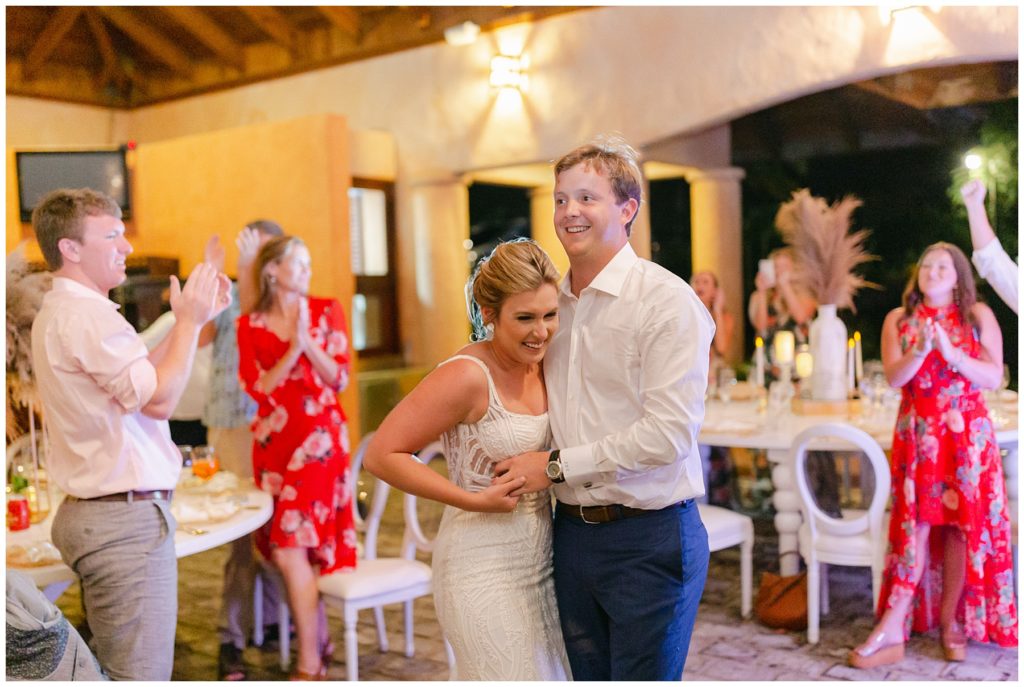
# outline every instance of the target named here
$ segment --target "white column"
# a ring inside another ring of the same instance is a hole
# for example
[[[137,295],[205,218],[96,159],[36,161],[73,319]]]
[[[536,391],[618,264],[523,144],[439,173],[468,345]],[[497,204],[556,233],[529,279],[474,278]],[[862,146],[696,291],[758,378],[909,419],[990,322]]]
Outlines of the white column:
[[[735,321],[734,335],[727,356],[728,362],[736,364],[742,357],[745,326],[746,295],[743,291],[742,272],[741,181],[746,173],[735,166],[715,169],[698,169],[686,174],[686,178],[690,185],[693,271],[712,270],[718,277],[720,286],[725,292],[727,306]]]
[[[469,341],[469,327],[463,290],[469,274],[467,252],[464,243],[469,237],[469,206],[468,187],[461,178],[451,177],[404,185],[396,189],[402,214],[399,229],[398,253],[399,301],[398,305],[404,354],[407,365],[433,365],[451,355]]]

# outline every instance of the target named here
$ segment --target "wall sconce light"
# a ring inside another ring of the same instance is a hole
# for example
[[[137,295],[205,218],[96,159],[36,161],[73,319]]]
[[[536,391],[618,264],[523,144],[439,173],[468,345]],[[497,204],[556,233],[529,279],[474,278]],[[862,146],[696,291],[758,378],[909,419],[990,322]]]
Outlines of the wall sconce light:
[[[524,73],[529,63],[525,55],[517,57],[505,55],[495,55],[491,61],[490,86],[497,88],[510,88],[525,91],[528,84],[528,76]]]
[[[933,14],[937,14],[942,8],[942,4],[934,4],[924,5],[897,3],[882,3],[878,6],[879,18],[883,25],[888,26],[893,20],[897,14],[903,12],[911,10],[922,10],[926,8]]]
[[[473,44],[476,40],[480,32],[480,26],[471,21],[466,21],[445,29],[444,34],[445,40],[449,45],[456,46],[463,46]]]

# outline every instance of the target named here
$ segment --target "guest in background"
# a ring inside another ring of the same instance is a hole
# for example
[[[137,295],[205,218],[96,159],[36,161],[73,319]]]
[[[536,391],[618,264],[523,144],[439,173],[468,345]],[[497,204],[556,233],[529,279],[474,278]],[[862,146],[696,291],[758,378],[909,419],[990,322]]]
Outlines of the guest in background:
[[[710,351],[710,368],[709,379],[713,379],[717,368],[724,364],[733,336],[735,325],[734,317],[726,307],[725,291],[720,288],[717,276],[712,271],[700,271],[691,276],[691,285],[698,297],[711,314],[716,328]]]
[[[973,251],[972,260],[980,276],[985,279],[1015,313],[1019,312],[1018,273],[1018,266],[1005,251],[995,234],[988,220],[984,205],[986,190],[985,186],[981,180],[975,179],[964,185],[960,191],[967,209]]]
[[[349,375],[349,343],[342,307],[336,300],[307,296],[312,264],[307,246],[297,237],[282,236],[270,240],[260,248],[253,270],[260,291],[252,312],[238,322],[239,370],[245,390],[259,404],[254,424],[253,465],[255,482],[274,496],[274,513],[270,522],[257,532],[256,541],[263,555],[273,560],[284,578],[298,639],[298,656],[294,679],[323,679],[331,651],[323,604],[319,602],[316,575],[356,566],[356,536],[351,508],[353,477],[350,473],[348,429],[336,394],[347,386]]]
[[[213,447],[222,467],[249,481],[253,478],[253,439],[249,424],[255,414],[255,403],[243,392],[239,380],[239,361],[236,322],[240,315],[250,312],[258,294],[253,273],[253,265],[260,247],[270,239],[285,234],[280,225],[270,220],[260,219],[248,223],[235,239],[239,253],[237,265],[237,283],[233,285],[233,304],[207,326],[214,329],[210,375],[203,411],[204,422],[208,428],[209,444]],[[229,681],[243,680],[247,677],[242,655],[254,626],[253,610],[255,580],[260,577],[264,597],[256,602],[262,604],[264,619],[276,619],[276,610],[281,592],[271,577],[263,574],[261,566],[253,554],[253,537],[247,534],[231,542],[229,555],[224,567],[224,583],[219,625],[220,645],[218,663],[218,679]],[[217,236],[212,236],[205,248],[206,260],[223,270],[225,251]],[[274,624],[264,628],[264,647],[273,644],[274,635],[289,631]]]
[[[748,316],[757,333],[769,346],[775,331],[782,329],[794,331],[798,344],[808,340],[808,327],[817,307],[816,299],[801,285],[794,280],[793,257],[791,248],[781,248],[771,252],[768,257],[772,270],[759,270],[755,277],[755,291],[749,299]]]
[[[172,411],[169,421],[169,426],[171,437],[175,444],[193,446],[207,444],[207,429],[202,420],[203,409],[208,391],[212,354],[213,331],[212,322],[204,326],[201,331],[192,367],[183,393],[178,403]],[[153,351],[164,339],[175,325],[175,316],[173,311],[167,311],[139,334],[148,350]]]
[[[33,227],[43,255],[54,274],[52,289],[46,294],[32,329],[32,360],[50,434],[49,475],[66,495],[52,523],[52,538],[65,563],[80,577],[86,616],[98,661],[110,677],[119,680],[169,680],[172,673],[178,592],[174,534],[176,527],[169,501],[182,467],[181,456],[170,437],[166,420],[182,395],[193,360],[200,329],[230,303],[229,279],[207,262],[194,268],[183,289],[172,275],[170,304],[177,320],[165,340],[150,353],[107,294],[126,279],[126,259],[133,249],[126,239],[119,206],[107,195],[87,189],[61,189],[48,194],[33,211]]]
[[[902,398],[894,434],[891,460],[893,501],[886,566],[877,611],[881,619],[865,642],[849,654],[850,664],[861,669],[901,661],[911,629],[924,633],[938,625],[946,660],[964,661],[968,638],[1007,647],[1018,646],[1010,530],[1001,457],[981,390],[996,388],[1002,376],[1002,335],[991,309],[977,300],[969,261],[959,248],[944,242],[926,247],[903,294],[903,306],[888,313],[882,329],[882,359],[890,385],[902,388]]]
[[[692,275],[690,284],[698,297],[711,314],[715,324],[715,332],[709,355],[709,386],[715,386],[719,369],[729,366],[724,359],[731,344],[735,326],[734,318],[725,305],[725,292],[720,288],[717,276],[711,271],[700,271]],[[735,470],[727,448],[709,446],[701,444],[699,448],[705,477],[706,493],[699,501],[727,507],[736,507],[738,503],[733,492],[735,481]]]

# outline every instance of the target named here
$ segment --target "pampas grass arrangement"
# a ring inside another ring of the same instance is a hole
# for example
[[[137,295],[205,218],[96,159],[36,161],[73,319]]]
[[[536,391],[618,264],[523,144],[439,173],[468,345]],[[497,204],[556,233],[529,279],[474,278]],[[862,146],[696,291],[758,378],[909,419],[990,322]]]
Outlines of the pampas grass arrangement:
[[[865,287],[880,288],[853,271],[857,266],[878,258],[864,251],[864,242],[870,232],[864,229],[850,233],[853,212],[863,204],[860,200],[850,195],[830,206],[823,198],[812,196],[807,188],[793,192],[791,200],[781,205],[775,219],[775,224],[784,240],[794,251],[794,276],[813,293],[819,304],[834,304],[839,309],[847,308],[856,312],[853,299],[858,290]]]
[[[16,403],[26,407],[33,405],[38,406],[32,365],[31,344],[31,326],[41,306],[43,297],[53,284],[51,272],[30,272],[22,243],[7,256],[6,279],[6,323],[7,327],[6,348],[7,391],[9,400],[7,407],[7,432],[9,437],[21,435],[25,430],[18,421],[12,405]]]

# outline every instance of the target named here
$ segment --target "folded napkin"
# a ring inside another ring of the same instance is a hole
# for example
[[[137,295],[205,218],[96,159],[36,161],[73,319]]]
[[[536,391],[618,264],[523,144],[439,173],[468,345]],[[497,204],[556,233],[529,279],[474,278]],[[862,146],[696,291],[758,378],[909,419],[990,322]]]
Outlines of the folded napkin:
[[[179,524],[197,524],[218,522],[230,518],[240,510],[240,505],[236,499],[224,499],[213,497],[190,497],[180,498],[177,494],[171,505],[172,513]]]

